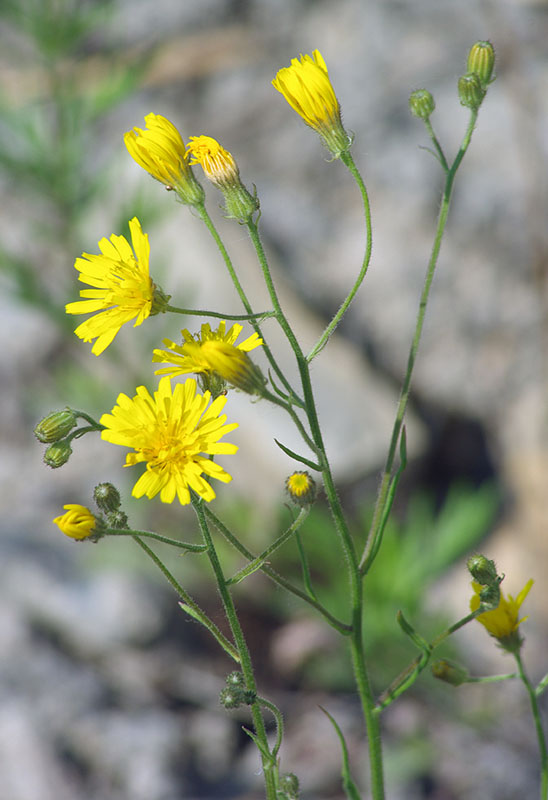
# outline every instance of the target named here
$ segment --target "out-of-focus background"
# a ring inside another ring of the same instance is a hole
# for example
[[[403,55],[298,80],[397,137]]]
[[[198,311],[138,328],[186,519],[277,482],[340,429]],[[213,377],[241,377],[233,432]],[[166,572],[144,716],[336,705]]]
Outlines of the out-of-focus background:
[[[525,658],[534,682],[546,672],[548,652],[546,454],[548,303],[548,4],[543,0],[325,0],[155,0],[4,0],[0,6],[0,334],[1,338],[0,783],[5,800],[185,800],[261,797],[256,752],[242,729],[247,714],[222,711],[217,698],[231,664],[204,632],[179,611],[175,597],[129,540],[80,545],[63,538],[51,522],[67,502],[90,504],[95,483],[110,479],[122,489],[131,523],[190,540],[197,536],[192,515],[179,508],[128,498],[135,476],[121,470],[122,452],[89,436],[78,443],[67,467],[48,470],[31,430],[43,414],[67,404],[97,416],[113,407],[117,394],[155,383],[148,354],[166,336],[177,340],[180,321],[162,316],[125,330],[99,359],[71,333],[78,321],[63,312],[79,291],[73,264],[80,252],[96,252],[99,238],[127,232],[127,221],[137,214],[151,240],[151,273],[177,305],[241,311],[217,251],[199,220],[135,165],[125,150],[121,136],[152,111],[170,118],[184,136],[211,134],[233,153],[248,187],[256,185],[262,208],[261,229],[283,304],[306,349],[313,343],[358,273],[365,241],[357,186],[269,84],[278,69],[300,53],[322,52],[342,106],[345,126],[356,134],[352,152],[368,184],[373,211],[374,251],[370,272],[343,325],[313,367],[320,412],[335,472],[358,539],[364,534],[386,448],[434,230],[442,177],[422,124],[408,114],[408,95],[415,88],[430,88],[438,105],[432,120],[449,158],[456,152],[468,119],[455,91],[469,48],[477,39],[490,39],[497,49],[497,72],[459,175],[416,370],[408,420],[409,463],[379,564],[368,584],[368,642],[377,692],[415,655],[393,620],[399,607],[427,638],[466,613],[470,591],[464,558],[477,548],[496,560],[507,592],[516,594],[530,576],[536,581],[525,607]],[[538,761],[534,730],[521,683],[447,688],[426,675],[384,715],[388,793],[391,800],[515,800],[538,792]],[[236,593],[257,666],[259,689],[287,714],[282,766],[299,774],[304,799],[341,798],[339,746],[319,704],[331,711],[348,737],[356,781],[367,786],[363,728],[344,653],[316,617],[255,574]],[[298,447],[298,439],[277,410],[232,392],[226,412],[238,423],[239,455],[226,464],[235,480],[220,488],[216,508],[257,552],[290,521],[282,483],[293,467],[272,439]],[[304,532],[319,592],[336,612],[347,593],[344,565],[321,503]],[[478,625],[460,632],[445,652],[477,675],[512,671],[513,666]],[[218,196],[208,189],[209,206],[257,309],[268,303],[244,229],[222,217]],[[161,554],[221,626],[221,612],[208,572],[199,559]],[[291,356],[272,323],[264,326],[290,375]],[[292,545],[276,555],[275,566],[299,577]],[[236,571],[241,562],[220,544],[225,562]]]

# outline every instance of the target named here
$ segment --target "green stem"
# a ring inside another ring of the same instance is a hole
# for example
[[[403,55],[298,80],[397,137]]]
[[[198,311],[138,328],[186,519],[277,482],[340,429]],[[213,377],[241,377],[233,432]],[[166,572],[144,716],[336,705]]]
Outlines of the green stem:
[[[520,652],[513,653],[517,663],[520,677],[528,693],[535,725],[540,755],[541,769],[541,787],[540,796],[541,800],[547,800],[548,796],[548,754],[545,737],[541,722],[540,711],[538,705],[537,695],[525,671]]]
[[[296,540],[300,558],[304,586],[308,594],[312,599],[317,600],[315,592],[313,588],[308,561],[301,539],[300,533],[297,530],[296,535]]]
[[[200,309],[183,309],[169,304],[165,307],[165,311],[178,314],[190,316],[195,316],[212,317],[224,320],[245,321],[251,321],[256,320],[260,321],[275,316],[274,311],[269,311],[236,315],[217,312]]]
[[[503,674],[491,676],[475,677],[468,677],[465,681],[466,684],[473,683],[484,683],[499,682],[512,679],[519,677],[518,673],[510,673],[508,674]]]
[[[189,552],[199,553],[204,552],[206,548],[204,545],[200,545],[183,542],[153,532],[132,530],[126,529],[107,528],[104,533],[109,536],[136,536],[148,538],[179,548],[183,549]]]
[[[322,474],[325,491],[346,560],[349,575],[351,612],[351,626],[350,641],[354,674],[360,698],[368,735],[369,754],[372,796],[373,800],[384,800],[384,786],[380,729],[379,718],[373,713],[374,701],[366,666],[363,644],[363,587],[358,565],[356,552],[337,493],[327,457],[317,413],[311,382],[309,364],[281,308],[273,282],[256,223],[248,219],[247,226],[262,269],[264,278],[277,319],[294,352],[300,374],[306,411],[313,440],[319,453],[323,455]]]
[[[266,575],[276,584],[290,593],[296,596],[317,610],[333,628],[337,630],[343,635],[349,635],[351,631],[351,626],[344,623],[335,617],[318,601],[310,597],[298,587],[293,584],[270,567],[264,564],[259,568]],[[247,559],[254,560],[255,558],[254,554],[246,548],[228,528],[211,510],[208,505],[203,508],[206,515],[230,544]]]
[[[435,148],[441,165],[445,172],[448,173],[450,169],[445,156],[443,150],[435,133],[434,132],[432,125],[429,119],[425,119],[424,122]]]
[[[267,561],[269,557],[295,534],[305,521],[310,511],[309,506],[301,509],[297,519],[272,543],[258,556],[252,561],[239,571],[231,578],[226,581],[227,584],[234,584],[238,583],[246,577],[259,569]]]
[[[361,268],[357,278],[350,292],[308,355],[306,359],[310,362],[324,347],[345,313],[364,280],[370,263],[372,250],[372,228],[370,204],[367,190],[361,175],[354,162],[350,153],[342,153],[340,159],[347,167],[356,181],[362,195],[366,226],[366,246]]]
[[[200,217],[204,223],[215,242],[219,250],[242,304],[250,318],[251,323],[255,331],[263,340],[263,349],[272,368],[288,392],[290,396],[294,396],[301,406],[302,402],[289,383],[281,369],[278,365],[272,352],[266,342],[259,325],[252,317],[254,316],[251,305],[237,275],[227,250],[204,205],[203,204],[196,209]]]
[[[159,568],[170,584],[188,607],[193,618],[201,622],[220,643],[227,652],[237,661],[239,661],[239,655],[233,645],[224,635],[215,624],[196,603],[184,589],[163,563],[149,547],[136,535],[132,532],[132,537],[134,540],[155,564]]]
[[[537,686],[535,692],[537,696],[540,696],[548,686],[548,674],[546,674],[541,680]]]
[[[384,692],[380,695],[375,707],[376,715],[391,703],[412,685],[426,666],[433,651],[437,647],[452,634],[474,619],[482,612],[479,608],[459,620],[451,626],[439,634],[429,643],[425,643],[423,652],[412,661],[397,677]]]
[[[273,703],[262,697],[257,696],[257,700],[261,706],[269,709],[273,715],[276,721],[277,732],[276,741],[272,751],[272,756],[276,758],[282,743],[284,728],[283,716],[278,708]]]
[[[412,374],[420,342],[431,285],[437,264],[448,215],[452,190],[456,173],[469,145],[477,117],[477,111],[472,111],[468,127],[459,151],[447,175],[438,218],[438,222],[431,255],[428,265],[421,295],[415,329],[408,359],[407,367],[400,395],[387,458],[382,476],[372,521],[360,563],[360,569],[363,573],[364,566],[368,561],[370,551],[376,541],[378,529],[382,521],[388,494],[395,455],[409,397]]]
[[[193,499],[192,503],[197,516],[201,532],[207,548],[207,552],[215,577],[227,619],[230,626],[239,656],[241,668],[243,673],[247,689],[256,695],[257,688],[250,653],[240,624],[232,597],[228,588],[216,550],[210,533],[201,499]],[[276,785],[275,772],[277,768],[275,759],[270,752],[264,721],[259,703],[257,699],[251,705],[251,709],[257,740],[260,744],[260,750],[264,775],[267,800],[276,800]]]

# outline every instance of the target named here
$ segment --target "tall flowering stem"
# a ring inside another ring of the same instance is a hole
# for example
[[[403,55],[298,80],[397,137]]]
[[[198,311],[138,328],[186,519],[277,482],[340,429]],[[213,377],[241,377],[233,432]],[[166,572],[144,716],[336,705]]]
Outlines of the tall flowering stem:
[[[521,657],[521,653],[518,649],[514,654],[517,664],[520,678],[525,687],[529,697],[536,730],[540,754],[541,770],[541,785],[540,796],[541,800],[547,800],[548,796],[548,753],[544,731],[542,725],[538,701],[537,694],[529,679],[524,667]]]
[[[193,498],[192,502],[198,521],[211,566],[213,570],[225,612],[236,646],[247,690],[257,695],[257,688],[250,654],[237,614],[209,529],[201,499]],[[251,705],[251,711],[263,767],[267,800],[276,800],[277,766],[275,757],[270,751],[263,717],[259,700],[257,699]]]
[[[414,366],[419,347],[430,290],[438,260],[448,216],[453,185],[457,171],[470,143],[478,112],[473,110],[470,115],[469,123],[459,151],[451,167],[446,172],[446,179],[439,213],[436,233],[421,295],[415,329],[409,353],[407,367],[400,395],[387,458],[382,476],[372,521],[360,563],[360,569],[364,575],[373,562],[369,557],[377,539],[377,535],[383,520],[387,504],[395,456],[401,433],[410,392],[411,382]]]
[[[249,219],[247,226],[262,269],[264,278],[277,319],[289,342],[295,355],[301,379],[306,412],[316,450],[321,457],[321,471],[326,495],[342,545],[348,570],[351,596],[350,644],[355,678],[367,727],[370,762],[372,796],[374,800],[384,800],[384,782],[382,760],[382,750],[379,718],[374,712],[374,700],[365,660],[363,641],[363,587],[359,569],[357,554],[337,492],[327,456],[316,408],[310,374],[309,364],[281,307],[273,282],[265,252],[261,241],[256,223]]]

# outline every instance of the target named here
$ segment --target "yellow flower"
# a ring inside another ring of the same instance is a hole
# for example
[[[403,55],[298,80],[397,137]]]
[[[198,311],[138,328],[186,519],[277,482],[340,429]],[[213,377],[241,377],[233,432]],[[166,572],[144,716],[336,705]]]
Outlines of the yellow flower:
[[[65,535],[73,539],[82,540],[92,535],[96,526],[96,518],[87,507],[77,504],[67,504],[62,507],[67,511],[64,515],[56,517],[53,521]]]
[[[174,188],[184,202],[190,205],[200,205],[204,199],[203,189],[194,176],[189,165],[184,142],[179,132],[173,124],[163,116],[150,113],[145,117],[146,129],[135,128],[124,135],[124,142],[132,158],[144,169],[156,179],[170,188]]]
[[[513,652],[521,646],[522,640],[518,632],[519,625],[529,617],[519,618],[519,611],[534,582],[531,578],[519,593],[515,599],[510,595],[506,596],[501,591],[499,604],[497,608],[480,614],[476,619],[483,625],[491,636],[497,639],[499,643],[503,648]],[[474,593],[470,601],[470,611],[475,611],[480,607],[481,601],[479,596],[483,586],[473,580],[472,585]]]
[[[311,504],[315,500],[316,494],[316,484],[308,472],[302,471],[296,471],[289,476],[286,480],[286,489],[291,499],[297,504],[303,506]]]
[[[121,393],[111,414],[104,414],[100,421],[105,427],[101,434],[103,439],[114,444],[133,448],[134,452],[127,454],[125,466],[132,466],[142,462],[146,462],[146,469],[133,488],[132,496],[154,498],[159,492],[162,502],[171,503],[177,496],[181,504],[189,504],[191,489],[208,502],[216,496],[210,484],[203,478],[202,473],[226,483],[231,480],[231,476],[208,456],[234,453],[239,449],[236,445],[218,441],[239,426],[235,423],[226,425],[226,416],[220,414],[226,402],[226,397],[218,397],[209,405],[211,397],[209,391],[202,395],[196,393],[196,382],[192,379],[175,386],[173,393],[169,377],[161,379],[157,390],[152,397],[144,386],[139,386],[133,399]]]
[[[79,280],[96,288],[80,290],[80,296],[87,299],[66,304],[65,311],[70,314],[100,313],[88,319],[76,328],[75,333],[86,342],[97,339],[91,351],[98,356],[108,347],[124,324],[135,319],[134,326],[140,325],[148,316],[161,310],[161,298],[166,299],[153,283],[149,275],[149,256],[150,248],[147,235],[143,233],[138,218],[133,218],[129,225],[134,253],[125,237],[113,234],[109,240],[102,238],[98,244],[101,254],[97,255],[85,253],[75,261],[75,267],[80,273]],[[159,301],[158,310],[153,307],[154,301]]]
[[[225,381],[249,393],[255,393],[264,386],[264,380],[257,366],[253,364],[247,353],[261,345],[263,341],[256,332],[236,346],[236,341],[242,329],[241,325],[235,324],[226,332],[226,322],[222,320],[217,330],[212,330],[208,322],[201,326],[201,333],[194,336],[186,329],[182,329],[183,342],[180,346],[168,339],[162,340],[168,350],[155,349],[153,353],[153,362],[170,363],[174,366],[157,370],[156,374],[174,377],[190,373],[206,375],[216,373]]]
[[[313,55],[300,55],[300,61],[296,58],[292,59],[290,67],[279,70],[272,84],[284,97],[291,107],[300,115],[304,122],[318,133],[330,151],[337,157],[350,148],[351,141],[342,124],[340,106],[329,77],[326,64],[319,50],[314,50]]]

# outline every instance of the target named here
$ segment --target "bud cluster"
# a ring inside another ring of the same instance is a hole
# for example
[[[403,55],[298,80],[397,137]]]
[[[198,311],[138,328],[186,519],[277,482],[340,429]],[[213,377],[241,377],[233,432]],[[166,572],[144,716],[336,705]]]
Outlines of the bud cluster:
[[[254,703],[256,699],[256,692],[252,690],[248,690],[245,685],[245,680],[243,674],[237,670],[227,675],[225,687],[220,691],[220,703],[227,709],[235,709],[243,705],[250,705]]]

